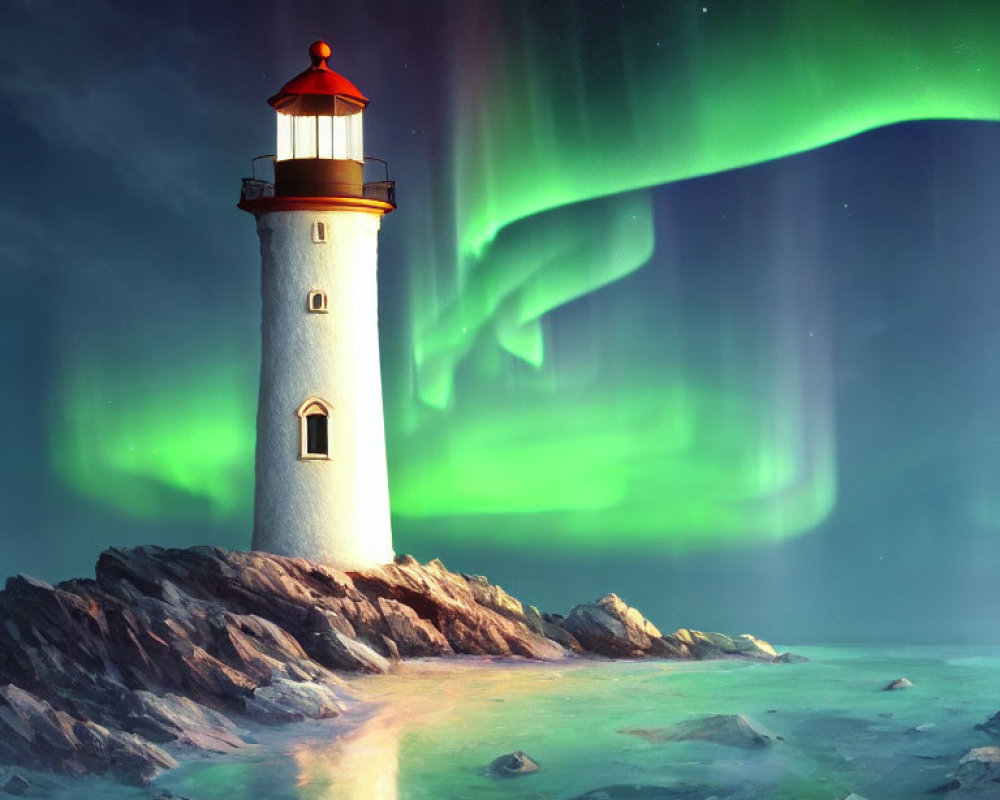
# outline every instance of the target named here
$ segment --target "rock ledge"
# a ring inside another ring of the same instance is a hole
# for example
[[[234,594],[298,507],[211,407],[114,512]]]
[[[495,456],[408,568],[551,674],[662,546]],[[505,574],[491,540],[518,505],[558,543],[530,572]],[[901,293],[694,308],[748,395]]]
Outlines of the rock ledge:
[[[697,658],[742,657],[776,662],[779,658],[769,644],[747,635],[733,637],[684,629],[666,635],[614,594],[574,608],[565,617],[528,608],[483,577],[451,573],[437,559],[423,566],[407,555],[383,567],[349,573],[300,559],[203,547],[182,549],[144,548],[106,550],[99,559],[94,580],[72,580],[54,586],[22,574],[9,579],[0,596],[0,763],[78,774],[111,774],[126,782],[143,783],[174,764],[178,752],[228,752],[245,745],[234,718],[273,724],[339,715],[351,695],[338,673],[384,673],[400,658],[469,654],[556,660],[573,656]]]

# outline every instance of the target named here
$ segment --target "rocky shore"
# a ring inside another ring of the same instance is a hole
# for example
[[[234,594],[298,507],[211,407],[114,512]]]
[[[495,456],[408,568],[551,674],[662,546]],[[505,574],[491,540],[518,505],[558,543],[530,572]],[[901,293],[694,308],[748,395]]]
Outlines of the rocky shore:
[[[53,586],[22,574],[10,579],[0,595],[0,763],[73,774],[107,774],[131,783],[144,783],[175,764],[178,752],[228,753],[242,747],[239,719],[275,724],[337,716],[351,698],[343,673],[387,673],[398,659],[466,654],[552,661],[573,657],[708,659],[726,657],[782,661],[770,645],[749,635],[732,636],[682,629],[666,635],[614,594],[574,607],[567,615],[545,614],[521,603],[483,577],[449,572],[438,560],[423,564],[405,555],[390,565],[351,574],[300,559],[203,547],[183,549],[141,548],[105,551],[97,562],[95,580],[72,580]]]

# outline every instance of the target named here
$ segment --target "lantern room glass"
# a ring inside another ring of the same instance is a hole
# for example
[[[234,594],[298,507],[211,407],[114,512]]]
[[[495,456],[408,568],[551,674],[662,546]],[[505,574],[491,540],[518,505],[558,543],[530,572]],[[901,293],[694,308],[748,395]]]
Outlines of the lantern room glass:
[[[277,113],[277,141],[276,160],[315,158],[328,158],[364,162],[363,143],[362,107],[338,97],[334,99],[334,114],[305,115]]]

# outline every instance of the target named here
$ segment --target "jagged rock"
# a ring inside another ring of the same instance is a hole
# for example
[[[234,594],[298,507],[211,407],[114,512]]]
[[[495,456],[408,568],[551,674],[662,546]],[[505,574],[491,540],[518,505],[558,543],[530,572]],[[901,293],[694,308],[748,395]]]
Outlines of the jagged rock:
[[[539,765],[522,751],[518,751],[500,756],[492,761],[488,769],[490,773],[504,777],[511,777],[529,774],[539,771]]]
[[[492,590],[484,579],[471,581],[457,574],[448,572],[440,561],[434,559],[426,567],[405,563],[390,564],[352,574],[354,585],[366,595],[376,599],[386,614],[391,609],[405,615],[406,619],[395,618],[396,622],[425,632],[428,637],[427,644],[437,648],[430,651],[409,653],[398,635],[393,636],[402,655],[438,655],[451,652],[465,654],[519,656],[542,660],[557,660],[565,657],[566,651],[556,643],[532,631],[525,619],[520,604],[501,590]],[[481,605],[476,596],[488,605]]]
[[[310,634],[303,643],[304,648],[311,657],[327,668],[368,673],[387,673],[390,668],[390,661],[366,643],[357,639],[353,626],[337,613],[323,609],[313,609],[313,626]],[[395,656],[398,660],[398,649]]]
[[[885,687],[885,691],[891,691],[911,688],[913,684],[907,677],[901,677],[892,681]]]
[[[652,655],[661,656],[674,655],[659,630],[635,609],[627,605],[616,594],[608,594],[589,604],[582,604],[573,608],[568,616],[559,625],[569,633],[588,651],[611,657],[622,658],[632,658]]]
[[[638,612],[613,595],[574,610],[565,618],[526,607],[483,577],[451,573],[437,559],[423,566],[407,555],[381,567],[348,573],[302,559],[208,547],[177,549],[141,547],[101,553],[93,580],[71,580],[55,586],[27,576],[11,577],[0,595],[0,688],[0,761],[74,773],[111,771],[133,781],[142,781],[174,762],[158,745],[223,753],[244,745],[231,716],[242,715],[269,722],[327,717],[340,713],[347,695],[335,671],[385,673],[399,658],[471,654],[559,661],[571,653],[635,657],[763,657],[770,647],[752,637],[727,637],[684,630],[666,638]]]
[[[691,740],[704,741],[735,747],[748,748],[756,748],[770,746],[777,738],[768,731],[752,722],[743,715],[711,715],[680,723],[670,728],[659,728],[651,729],[635,728],[623,729],[619,732],[635,736],[654,743]]]
[[[732,637],[719,633],[709,633],[683,628],[673,632],[672,637],[686,647],[695,658],[704,659],[718,658],[730,656],[738,656],[776,662],[780,657],[769,643],[747,634]]]
[[[0,687],[0,761],[33,767],[53,769],[68,774],[111,773],[127,782],[145,784],[161,771],[176,766],[174,759],[163,750],[138,736],[119,731],[115,732],[93,722],[79,720],[64,712],[55,709],[47,702],[13,685]]]
[[[237,732],[234,723],[226,716],[179,695],[168,694],[161,697],[145,690],[137,690],[132,695],[132,705],[123,721],[123,727],[128,731],[139,735],[155,743],[177,742],[195,749],[221,753],[230,752],[244,746],[244,742]]]

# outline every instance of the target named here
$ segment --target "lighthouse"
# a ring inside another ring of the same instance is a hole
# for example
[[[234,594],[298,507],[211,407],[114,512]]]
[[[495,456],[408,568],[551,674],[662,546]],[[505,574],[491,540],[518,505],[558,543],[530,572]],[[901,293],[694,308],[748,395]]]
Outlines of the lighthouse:
[[[261,251],[262,340],[256,440],[253,549],[314,560],[347,570],[387,563],[393,559],[379,355],[376,275],[378,234],[382,217],[395,208],[394,184],[387,179],[366,182],[362,119],[369,101],[351,82],[328,67],[331,48],[319,40],[309,47],[311,65],[267,101],[276,112],[277,136],[273,183],[256,177],[244,179],[239,208],[255,216]]]

